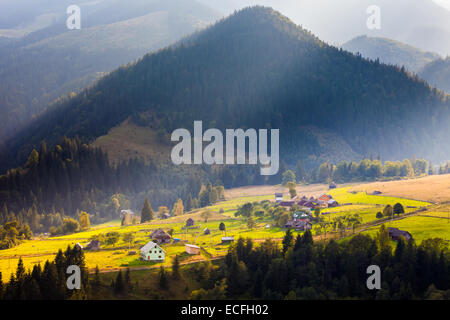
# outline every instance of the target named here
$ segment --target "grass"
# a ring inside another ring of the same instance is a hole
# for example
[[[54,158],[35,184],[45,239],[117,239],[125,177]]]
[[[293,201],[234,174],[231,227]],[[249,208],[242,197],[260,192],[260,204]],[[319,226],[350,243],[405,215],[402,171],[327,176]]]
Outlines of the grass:
[[[404,219],[399,220],[395,221],[390,221],[385,224],[388,227],[393,227],[410,232],[416,242],[419,243],[424,240],[430,238],[441,238],[450,241],[450,222],[446,219],[441,219],[429,217],[417,216],[412,216]],[[368,234],[374,237],[380,226],[376,226],[367,230],[362,234]]]
[[[419,207],[431,205],[429,202],[396,197],[389,196],[375,195],[366,194],[365,192],[348,192],[354,188],[348,187],[331,190],[330,193],[336,201],[342,204],[347,203],[357,204],[388,205],[388,204],[393,205],[399,201],[404,207],[409,206]]]
[[[244,196],[227,200],[206,208],[196,210],[186,215],[170,218],[166,220],[155,220],[145,224],[124,227],[120,225],[120,219],[93,226],[89,230],[68,235],[25,241],[18,246],[10,249],[0,251],[0,270],[3,274],[3,278],[7,279],[10,273],[15,271],[19,257],[22,257],[26,268],[30,268],[38,262],[44,263],[47,259],[52,260],[59,249],[65,250],[68,245],[72,246],[78,242],[83,246],[87,244],[92,236],[109,232],[117,232],[122,235],[131,232],[135,234],[135,241],[131,245],[131,249],[136,251],[150,240],[150,232],[158,228],[173,229],[173,238],[179,238],[183,242],[176,244],[162,245],[166,252],[166,259],[163,263],[139,261],[139,255],[128,255],[129,244],[120,239],[114,246],[102,245],[102,250],[94,252],[85,252],[86,266],[91,269],[97,266],[103,270],[115,270],[122,267],[156,267],[160,265],[169,266],[174,256],[178,254],[183,263],[187,263],[225,255],[229,245],[221,245],[221,237],[225,235],[219,228],[220,221],[225,223],[227,236],[241,237],[255,239],[257,243],[265,239],[279,239],[284,236],[285,230],[275,226],[271,218],[267,217],[256,219],[257,226],[250,231],[242,218],[236,218],[234,214],[239,206],[249,202],[258,202],[264,200],[274,200],[274,194]],[[427,202],[388,196],[378,196],[368,195],[363,192],[349,193],[349,186],[329,191],[339,203],[351,203],[353,204],[332,208],[324,209],[321,213],[330,213],[323,216],[331,218],[357,213],[362,217],[364,223],[376,220],[376,212],[382,211],[385,205],[389,204],[393,205],[398,202],[402,203],[407,212],[413,211],[420,207],[427,206],[430,210],[420,213],[438,217],[448,215],[449,206],[430,206]],[[449,240],[450,230],[450,223],[446,225],[447,219],[414,216],[393,223],[393,225],[411,232],[416,240],[420,240],[430,237],[442,237]],[[184,253],[184,242],[200,245],[204,250],[201,255],[191,256]],[[182,228],[188,218],[193,218],[198,228],[186,230]],[[205,210],[210,210],[212,214],[208,221],[204,222],[201,218],[201,213]],[[373,228],[365,232],[369,234],[374,234],[378,228]],[[210,235],[202,234],[205,227],[211,231]]]
[[[433,175],[420,178],[385,182],[377,182],[362,184],[352,187],[352,190],[367,191],[369,194],[376,190],[381,191],[385,195],[404,198],[418,199],[435,203],[440,202],[446,202],[450,201],[450,174],[444,175]]]

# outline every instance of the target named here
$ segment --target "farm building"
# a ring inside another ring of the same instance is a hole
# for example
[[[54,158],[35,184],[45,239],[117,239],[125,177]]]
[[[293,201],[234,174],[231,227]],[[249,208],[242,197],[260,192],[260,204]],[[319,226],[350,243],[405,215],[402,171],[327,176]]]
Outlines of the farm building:
[[[122,218],[128,213],[130,216],[131,219],[135,214],[132,210],[121,210],[120,214],[120,218]]]
[[[310,217],[307,213],[299,211],[297,212],[295,212],[292,216],[293,220],[300,220],[309,219]]]
[[[151,239],[155,240],[158,244],[165,243],[170,243],[171,237],[170,235],[163,230],[162,229],[158,229],[154,231],[150,234]]]
[[[87,244],[85,248],[87,250],[100,250],[101,248],[101,244],[99,240],[93,240]]]
[[[295,203],[295,201],[291,200],[287,201],[282,201],[278,203],[279,206],[284,207],[289,207],[289,208],[293,206]]]
[[[204,235],[209,235],[211,233],[209,229],[207,228],[206,227],[203,231]]]
[[[309,230],[312,228],[312,224],[308,221],[310,220],[304,219],[306,220],[291,220],[287,222],[284,226],[286,228],[293,228],[297,230],[298,231],[302,231]]]
[[[324,194],[320,195],[317,199],[317,200],[327,202],[331,200],[332,199],[333,199],[331,195]]]
[[[411,240],[412,239],[412,235],[407,231],[400,230],[396,228],[390,227],[388,227],[388,229],[389,235],[392,240],[397,241],[402,237],[407,241]]]
[[[333,182],[331,182],[329,186],[329,189],[333,189],[337,188],[337,185]]]
[[[199,254],[200,252],[200,247],[196,246],[197,245],[185,244],[185,249],[186,253],[193,255]]]
[[[382,194],[382,192],[377,190],[376,190],[374,191],[373,191],[372,195],[378,195]]]
[[[333,199],[329,200],[327,203],[329,208],[330,207],[337,207],[339,205],[337,201]]]
[[[230,237],[222,237],[221,239],[222,243],[229,243],[234,241],[234,237],[232,236]]]
[[[275,200],[278,204],[278,202],[282,202],[283,200],[283,193],[275,193]]]
[[[191,218],[190,218],[186,220],[186,227],[189,227],[194,226],[194,222],[195,223],[193,219]]]
[[[76,243],[74,246],[74,248],[78,248],[76,249],[81,250],[83,249],[83,247],[80,243]]]
[[[150,241],[144,246],[140,249],[140,255],[142,260],[149,261],[164,261],[165,259],[165,251],[159,245],[152,241]]]
[[[297,203],[298,206],[307,208],[312,209],[313,209],[319,206],[318,202],[317,202],[314,200],[302,200]]]
[[[166,212],[161,215],[161,219],[167,219],[171,217],[172,216],[168,213]]]

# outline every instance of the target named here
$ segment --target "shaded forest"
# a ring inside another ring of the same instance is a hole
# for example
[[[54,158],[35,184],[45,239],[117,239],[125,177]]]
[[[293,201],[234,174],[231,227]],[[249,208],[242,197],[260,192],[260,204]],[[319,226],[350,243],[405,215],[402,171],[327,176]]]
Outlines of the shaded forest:
[[[399,68],[368,60],[328,45],[271,9],[260,7],[246,8],[173,46],[144,57],[135,64],[122,67],[99,81],[96,85],[52,106],[20,134],[6,144],[2,164],[3,169],[15,166],[25,160],[32,148],[37,148],[44,138],[51,146],[64,136],[71,137],[77,135],[88,143],[129,117],[150,111],[160,119],[158,128],[168,133],[179,127],[190,129],[194,120],[202,120],[209,127],[224,128],[280,128],[281,160],[289,164],[299,159],[316,158],[329,150],[318,146],[317,138],[304,126],[323,128],[344,139],[357,155],[379,154],[384,160],[400,159],[414,155],[438,162],[446,159],[449,153],[448,146],[441,143],[450,135],[448,126],[450,101],[446,96],[431,88],[423,81]],[[353,159],[329,159],[333,161]]]

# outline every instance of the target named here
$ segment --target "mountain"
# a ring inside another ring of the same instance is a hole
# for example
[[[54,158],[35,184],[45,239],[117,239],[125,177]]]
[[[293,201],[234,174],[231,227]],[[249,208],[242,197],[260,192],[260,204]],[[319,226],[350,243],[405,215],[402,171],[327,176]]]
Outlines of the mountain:
[[[416,156],[438,161],[448,158],[450,147],[442,143],[450,137],[448,122],[450,101],[447,96],[429,87],[424,81],[403,71],[398,67],[385,65],[375,61],[371,61],[326,44],[276,11],[261,6],[242,10],[206,29],[193,35],[174,45],[145,56],[137,62],[121,68],[104,77],[93,86],[55,104],[7,143],[3,168],[22,163],[33,148],[37,148],[43,139],[52,146],[64,136],[71,137],[77,136],[84,141],[92,142],[128,120],[157,132],[162,141],[169,145],[169,135],[176,128],[192,129],[194,120],[203,120],[204,127],[229,128],[280,128],[280,161],[294,163],[301,158],[313,163],[324,158],[334,162],[345,159],[353,160],[357,157],[379,155],[385,160]],[[322,132],[321,137],[332,135],[336,138],[325,140],[345,142],[351,153],[346,152],[338,157],[319,139],[317,132]]]
[[[432,61],[441,58],[437,53],[426,52],[395,40],[384,38],[368,37],[364,35],[355,38],[342,45],[342,48],[355,54],[359,53],[366,58],[374,60],[379,59],[382,63],[400,66],[405,66],[410,72],[416,72]]]
[[[66,14],[53,24],[18,39],[11,39],[9,43],[2,46],[0,40],[0,77],[3,81],[0,85],[0,142],[10,136],[53,101],[61,96],[70,94],[90,85],[103,75],[122,65],[134,60],[147,53],[164,47],[195,31],[203,28],[216,20],[219,16],[215,11],[193,0],[136,0],[128,2],[113,0],[102,1],[81,5],[82,30],[67,30],[65,23]],[[65,14],[65,9],[61,12]]]
[[[312,31],[323,40],[332,44],[342,44],[364,33],[372,37],[380,37],[392,39],[406,43],[425,51],[436,52],[443,56],[450,55],[450,12],[437,4],[432,0],[346,0],[342,1],[328,0],[300,1],[296,0],[233,0],[236,9],[243,5],[258,4],[272,7],[307,29]],[[369,30],[366,24],[369,15],[366,11],[371,5],[377,5],[381,11],[381,29]],[[214,0],[211,4],[214,8]]]
[[[419,72],[419,75],[424,79],[430,84],[450,94],[450,56],[445,59],[439,59],[429,63],[422,68]]]

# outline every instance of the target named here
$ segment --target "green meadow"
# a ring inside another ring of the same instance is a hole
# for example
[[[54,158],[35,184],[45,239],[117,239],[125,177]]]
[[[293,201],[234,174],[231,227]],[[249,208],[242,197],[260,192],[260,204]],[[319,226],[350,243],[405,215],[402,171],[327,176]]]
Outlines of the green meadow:
[[[150,268],[162,265],[169,266],[174,256],[178,254],[182,263],[193,263],[197,261],[224,256],[228,249],[229,244],[221,244],[221,237],[227,235],[237,238],[241,237],[254,239],[256,244],[267,239],[273,239],[278,241],[285,235],[285,229],[276,227],[272,218],[267,216],[255,219],[256,225],[253,229],[249,229],[244,219],[234,215],[238,207],[248,202],[259,202],[263,200],[274,200],[274,195],[264,195],[260,196],[247,196],[226,200],[209,207],[195,210],[182,216],[173,217],[166,220],[154,220],[149,223],[129,226],[120,226],[120,219],[93,226],[88,230],[62,236],[38,238],[24,242],[13,248],[0,251],[0,270],[6,280],[10,273],[15,271],[18,259],[22,257],[25,267],[29,268],[48,259],[52,260],[59,249],[65,250],[68,245],[72,246],[79,242],[84,247],[92,237],[111,232],[117,232],[122,236],[127,233],[133,233],[136,239],[131,243],[125,243],[121,236],[119,241],[113,245],[102,244],[102,250],[85,253],[86,264],[91,270],[97,266],[103,271],[114,270],[125,267],[140,268]],[[329,192],[340,204],[349,204],[320,211],[325,220],[356,213],[361,216],[363,224],[376,220],[376,213],[383,210],[384,206],[388,204],[393,205],[399,201],[405,208],[406,212],[414,211],[421,207],[429,207],[430,203],[408,199],[392,197],[368,195],[361,192],[351,194],[347,188],[338,188]],[[420,240],[430,237],[441,237],[449,240],[450,230],[450,223],[445,219],[429,217],[413,216],[402,220],[392,222],[392,225],[410,231],[416,240]],[[172,232],[172,237],[180,239],[179,243],[166,244],[162,245],[166,253],[166,259],[163,263],[147,262],[139,260],[139,249],[150,240],[150,232],[159,228]],[[199,245],[204,249],[201,254],[192,256],[185,253],[184,242]],[[439,217],[449,213],[444,209],[435,212],[429,210],[422,213]],[[195,228],[189,229],[184,229],[185,222],[191,216],[195,222]],[[210,211],[211,215],[206,222],[201,217],[201,213],[206,210]],[[376,233],[378,226],[364,232],[372,235]],[[226,227],[226,232],[219,231],[219,225],[222,221]],[[203,231],[207,227],[211,233],[206,236]],[[137,252],[129,255],[129,250]]]

